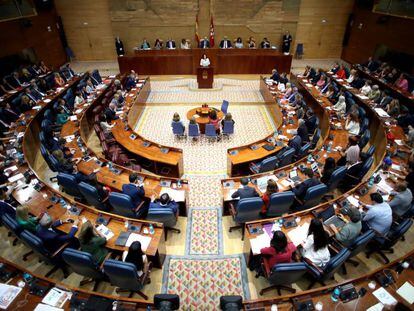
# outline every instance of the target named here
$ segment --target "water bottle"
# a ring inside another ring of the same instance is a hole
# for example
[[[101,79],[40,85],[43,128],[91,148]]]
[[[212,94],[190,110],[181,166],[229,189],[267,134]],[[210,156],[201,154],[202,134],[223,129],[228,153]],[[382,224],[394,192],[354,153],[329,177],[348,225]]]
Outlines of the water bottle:
[[[181,188],[182,184],[181,186],[181,180],[177,180],[177,188]]]
[[[337,302],[340,296],[341,291],[339,287],[336,287],[332,293],[331,296],[332,301]]]
[[[149,227],[149,232],[152,236],[154,233],[154,228],[152,224],[150,224]]]
[[[330,153],[332,148],[333,143],[331,140],[328,144],[327,149],[327,153]]]
[[[112,161],[111,163],[109,160],[108,165],[109,170],[113,171],[112,170],[113,166]]]
[[[372,188],[372,187],[374,184],[374,176],[371,176],[369,179],[368,184],[368,188]]]

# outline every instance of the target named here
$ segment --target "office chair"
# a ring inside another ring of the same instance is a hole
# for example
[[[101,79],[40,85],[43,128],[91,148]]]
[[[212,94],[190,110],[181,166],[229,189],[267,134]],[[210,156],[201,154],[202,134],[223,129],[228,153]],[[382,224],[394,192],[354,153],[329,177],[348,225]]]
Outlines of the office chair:
[[[227,114],[229,103],[227,100],[223,100],[221,107],[221,111],[225,114]]]
[[[319,128],[316,129],[311,141],[311,145],[310,149],[313,150],[315,149],[317,145],[321,135],[321,132]]]
[[[139,218],[143,219],[146,217],[147,211],[144,211],[144,200],[138,206],[134,206],[131,197],[125,194],[116,192],[111,192],[109,195],[109,202],[113,209],[113,213],[126,217],[131,218]]]
[[[82,195],[79,189],[75,176],[69,174],[63,173],[58,173],[57,178],[58,183],[62,188],[64,192],[79,199],[82,199]]]
[[[267,211],[266,217],[270,218],[275,217],[279,217],[289,212],[292,205],[293,204],[295,195],[292,191],[284,191],[286,192],[273,193],[270,197],[270,203],[268,208]]]
[[[169,230],[170,231],[177,233],[178,233],[182,232],[178,229],[173,227],[175,226],[177,221],[177,217],[175,213],[174,213],[172,209],[164,207],[160,208],[152,206],[151,205],[153,203],[150,203],[150,209],[149,207],[148,212],[146,220],[151,221],[162,223],[163,223],[164,227],[165,235],[165,240],[167,240]]]
[[[224,125],[223,130],[222,132],[223,136],[229,137],[232,134],[234,134],[234,123],[231,121],[224,121]]]
[[[188,129],[188,136],[194,139],[194,140],[199,138],[200,137],[200,133],[198,124],[189,124]]]
[[[176,138],[184,138],[186,137],[185,132],[185,128],[182,124],[181,122],[177,122],[173,121],[172,123],[172,127],[173,133],[174,134]]]
[[[339,166],[341,167],[337,167],[333,172],[329,180],[326,185],[328,186],[327,192],[330,192],[336,189],[341,181],[342,181],[346,174],[347,168],[344,166]]]
[[[213,140],[217,140],[218,137],[217,134],[215,127],[213,124],[206,124],[205,129],[205,135],[210,141]]]
[[[288,165],[292,163],[295,153],[295,149],[293,148],[288,147],[288,149],[283,152],[279,157],[278,155],[278,162],[277,167],[283,167]]]
[[[272,156],[263,160],[258,164],[253,163],[253,162],[249,164],[250,171],[254,174],[256,174],[264,172],[271,171],[275,170],[276,166],[277,166],[278,160],[276,156]]]
[[[305,196],[302,201],[296,197],[295,198],[295,199],[299,204],[298,210],[304,210],[313,207],[317,205],[321,202],[322,197],[326,194],[328,189],[326,185],[322,183],[308,188],[306,192]]]
[[[81,193],[86,200],[88,204],[93,206],[100,210],[102,210],[107,211],[108,209],[106,205],[106,200],[107,202],[108,198],[109,197],[103,198],[100,197],[97,189],[93,186],[84,182],[80,182],[82,183],[79,183],[79,189]]]
[[[358,143],[358,144],[360,148],[361,151],[365,146],[366,146],[369,141],[371,137],[370,131],[368,128],[362,135]]]
[[[22,232],[22,227],[18,224],[16,220],[13,216],[6,213],[1,216],[1,222],[5,227],[8,231],[8,237],[14,237],[12,244],[14,246],[16,245],[21,232]]]
[[[260,215],[261,209],[263,205],[263,200],[259,197],[240,199],[236,207],[230,202],[230,212],[234,220],[237,224],[237,226],[233,226],[229,228],[229,232],[235,229],[242,229],[242,240],[244,240],[245,224],[247,222],[256,220],[260,219]]]

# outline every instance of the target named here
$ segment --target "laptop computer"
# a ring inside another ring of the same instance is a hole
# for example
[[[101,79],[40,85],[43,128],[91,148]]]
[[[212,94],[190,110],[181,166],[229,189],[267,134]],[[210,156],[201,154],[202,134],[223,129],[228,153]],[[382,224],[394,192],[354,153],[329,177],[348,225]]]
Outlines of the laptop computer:
[[[340,228],[344,226],[346,224],[344,220],[343,220],[338,216],[336,215],[335,210],[333,206],[331,206],[326,209],[327,210],[322,211],[318,214],[318,218],[322,221],[324,225],[328,226],[332,224],[336,226],[334,227]]]
[[[300,177],[298,175],[297,170],[292,170],[291,172],[290,170],[289,176],[290,180],[294,181],[292,182],[296,182],[300,181]]]

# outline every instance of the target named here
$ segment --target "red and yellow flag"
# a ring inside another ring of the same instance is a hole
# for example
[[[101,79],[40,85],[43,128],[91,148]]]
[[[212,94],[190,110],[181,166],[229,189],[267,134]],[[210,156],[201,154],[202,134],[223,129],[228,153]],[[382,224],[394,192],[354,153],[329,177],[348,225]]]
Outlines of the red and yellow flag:
[[[214,47],[214,28],[213,17],[211,14],[210,29],[210,37],[209,39],[210,43],[210,47]]]
[[[198,21],[198,12],[196,16],[195,29],[195,39],[197,43],[197,47],[199,45],[200,41],[200,39],[198,29],[199,28]]]

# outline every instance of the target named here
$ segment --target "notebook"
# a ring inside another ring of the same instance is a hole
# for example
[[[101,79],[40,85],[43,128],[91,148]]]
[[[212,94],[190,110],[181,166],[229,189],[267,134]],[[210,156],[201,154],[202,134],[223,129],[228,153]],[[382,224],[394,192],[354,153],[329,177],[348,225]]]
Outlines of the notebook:
[[[128,232],[121,232],[118,237],[115,243],[116,246],[125,246],[126,243],[131,233],[132,232],[126,231]]]

